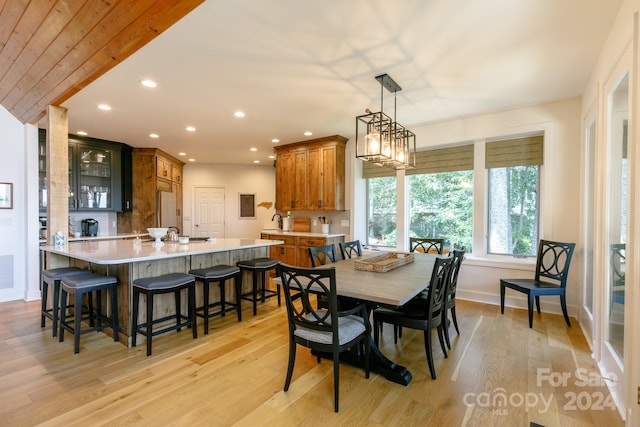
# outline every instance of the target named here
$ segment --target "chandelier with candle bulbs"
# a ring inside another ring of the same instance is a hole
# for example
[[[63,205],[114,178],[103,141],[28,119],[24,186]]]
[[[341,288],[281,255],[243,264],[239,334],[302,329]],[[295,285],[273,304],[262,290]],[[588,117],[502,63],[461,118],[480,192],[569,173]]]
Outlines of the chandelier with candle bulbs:
[[[415,168],[415,134],[396,121],[396,93],[402,89],[387,73],[374,77],[381,84],[380,111],[373,113],[368,109],[364,111],[367,113],[356,117],[356,157],[384,167],[395,169],[404,169]],[[384,97],[384,87],[394,94],[394,106],[393,119],[384,113],[383,107]]]

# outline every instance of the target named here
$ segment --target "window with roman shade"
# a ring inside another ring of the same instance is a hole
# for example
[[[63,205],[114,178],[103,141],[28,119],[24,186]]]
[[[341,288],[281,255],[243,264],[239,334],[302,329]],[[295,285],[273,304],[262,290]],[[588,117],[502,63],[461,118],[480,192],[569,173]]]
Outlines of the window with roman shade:
[[[485,144],[485,166],[487,169],[519,166],[543,165],[543,135],[526,137],[489,142]]]

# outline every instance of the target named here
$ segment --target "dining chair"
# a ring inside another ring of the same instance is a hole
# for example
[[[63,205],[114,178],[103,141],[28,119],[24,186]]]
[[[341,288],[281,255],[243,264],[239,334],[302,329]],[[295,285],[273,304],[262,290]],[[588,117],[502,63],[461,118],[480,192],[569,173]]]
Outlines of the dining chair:
[[[409,242],[410,252],[414,252],[435,253],[442,255],[443,253],[444,242],[444,238],[426,238],[410,237]]]
[[[334,243],[333,244],[315,247],[309,247],[309,254],[311,262],[312,267],[315,267],[335,262],[338,260],[337,255],[336,249]]]
[[[407,304],[394,308],[386,307],[378,308],[373,311],[374,335],[374,341],[377,346],[379,342],[379,325],[383,323],[389,323],[399,327],[404,327],[412,329],[423,330],[426,356],[432,379],[437,379],[433,361],[431,333],[432,329],[436,328],[441,348],[445,357],[448,357],[444,342],[443,319],[442,311],[444,307],[446,288],[448,284],[449,272],[452,263],[453,257],[437,257],[433,266],[426,303]]]
[[[505,289],[509,288],[527,294],[528,304],[529,327],[532,328],[533,318],[533,306],[534,298],[538,314],[540,314],[540,296],[559,295],[564,318],[568,326],[571,326],[566,307],[566,283],[572,256],[576,243],[567,243],[545,240],[540,240],[538,248],[535,277],[531,279],[500,279],[501,307],[501,313],[504,314]],[[540,278],[550,279],[553,281],[542,280]]]
[[[339,246],[341,253],[343,259],[349,259],[354,256],[358,257],[362,256],[362,248],[361,244],[359,240],[356,240],[348,242],[339,242]]]
[[[320,353],[325,353],[333,359],[334,382],[334,411],[339,412],[339,354],[359,344],[364,346],[365,376],[369,379],[370,337],[371,330],[365,304],[361,304],[351,309],[344,311],[338,311],[335,268],[309,269],[280,264],[277,269],[277,274],[281,278],[285,296],[289,331],[289,356],[284,391],[288,391],[291,381],[295,360],[297,344],[318,352],[318,363],[321,359]],[[329,305],[325,308],[314,308],[311,302],[311,295],[323,294]]]
[[[457,321],[455,305],[455,300],[458,277],[461,265],[464,259],[466,248],[464,247],[458,250],[454,249],[452,257],[452,261],[449,273],[447,289],[445,297],[444,310],[442,311],[444,332],[444,337],[448,348],[451,349],[451,345],[450,340],[448,324],[448,312],[450,312],[457,335],[460,335],[460,333]]]

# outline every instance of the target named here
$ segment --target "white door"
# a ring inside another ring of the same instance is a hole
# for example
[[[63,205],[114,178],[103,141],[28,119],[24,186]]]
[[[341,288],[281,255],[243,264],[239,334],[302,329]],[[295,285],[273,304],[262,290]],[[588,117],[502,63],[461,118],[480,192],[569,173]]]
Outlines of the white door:
[[[192,236],[206,237],[225,238],[224,215],[225,209],[225,189],[222,187],[195,187],[194,201],[195,201]]]

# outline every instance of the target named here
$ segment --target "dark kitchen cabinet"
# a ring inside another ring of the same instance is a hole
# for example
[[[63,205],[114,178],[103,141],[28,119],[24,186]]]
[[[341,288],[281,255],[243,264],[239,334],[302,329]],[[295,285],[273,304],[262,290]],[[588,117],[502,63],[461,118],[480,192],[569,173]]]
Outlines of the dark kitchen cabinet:
[[[131,210],[132,203],[131,198],[132,193],[131,166],[131,148],[124,144],[93,138],[69,135],[69,211],[121,211],[125,209]],[[41,210],[46,210],[47,191],[46,162],[46,131],[41,129],[39,136],[39,174],[40,182],[39,201]]]

